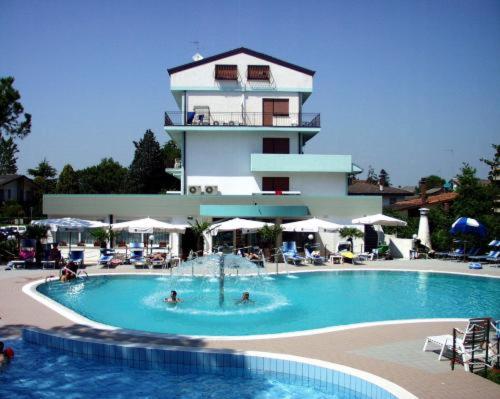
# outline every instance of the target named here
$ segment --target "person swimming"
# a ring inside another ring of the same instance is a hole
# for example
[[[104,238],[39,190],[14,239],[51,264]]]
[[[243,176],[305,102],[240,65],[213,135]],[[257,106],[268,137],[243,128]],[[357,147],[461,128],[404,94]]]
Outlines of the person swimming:
[[[10,360],[14,357],[14,353],[13,349],[9,347],[4,350],[4,343],[0,341],[0,365]]]
[[[236,302],[236,304],[243,304],[254,303],[254,301],[250,299],[250,293],[248,292],[243,292],[241,299]]]
[[[179,303],[183,301],[178,297],[177,296],[177,292],[174,290],[172,290],[170,295],[169,297],[164,299],[165,302],[172,303]]]

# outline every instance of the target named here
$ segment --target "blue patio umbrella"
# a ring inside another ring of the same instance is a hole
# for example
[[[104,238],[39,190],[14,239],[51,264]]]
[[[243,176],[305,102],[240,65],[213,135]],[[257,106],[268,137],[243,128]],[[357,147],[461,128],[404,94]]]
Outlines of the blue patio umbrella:
[[[471,218],[464,217],[460,217],[453,223],[451,228],[450,233],[454,235],[459,234],[469,234],[476,235],[481,237],[485,237],[487,233],[486,227],[476,220]]]

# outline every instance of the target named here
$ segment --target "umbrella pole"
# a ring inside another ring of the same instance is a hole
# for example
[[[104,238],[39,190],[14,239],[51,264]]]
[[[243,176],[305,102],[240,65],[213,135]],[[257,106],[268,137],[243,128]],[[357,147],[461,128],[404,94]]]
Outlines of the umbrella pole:
[[[69,235],[69,251],[71,251],[71,243],[72,233],[70,230]]]

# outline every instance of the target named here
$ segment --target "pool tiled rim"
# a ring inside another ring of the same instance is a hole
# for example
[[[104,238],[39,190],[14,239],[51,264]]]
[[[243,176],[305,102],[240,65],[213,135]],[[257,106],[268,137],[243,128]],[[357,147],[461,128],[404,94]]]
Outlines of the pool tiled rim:
[[[248,377],[261,376],[279,380],[286,383],[312,387],[328,393],[338,393],[346,390],[375,399],[392,399],[397,398],[416,399],[415,396],[394,383],[366,372],[337,364],[294,356],[251,351],[245,352],[166,346],[118,343],[110,340],[106,341],[79,337],[32,328],[25,328],[22,333],[23,339],[27,342],[52,348],[87,358],[141,369],[162,369],[174,372],[207,373],[214,373]]]

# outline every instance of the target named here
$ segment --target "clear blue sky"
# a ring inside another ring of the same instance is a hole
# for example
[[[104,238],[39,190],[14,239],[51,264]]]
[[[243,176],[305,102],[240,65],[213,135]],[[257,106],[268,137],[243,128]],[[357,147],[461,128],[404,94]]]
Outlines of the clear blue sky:
[[[45,157],[59,170],[68,162],[78,169],[96,163],[103,157],[111,157],[128,166],[133,156],[132,140],[137,140],[150,127],[164,143],[163,111],[177,109],[169,89],[167,68],[189,62],[196,49],[191,41],[201,41],[200,52],[205,56],[243,46],[316,70],[314,93],[306,103],[305,111],[321,112],[322,132],[306,146],[306,152],[352,154],[354,161],[366,169],[370,164],[378,171],[383,167],[389,172],[393,184],[415,184],[419,177],[432,173],[450,177],[457,172],[461,162],[466,161],[477,167],[481,176],[486,176],[486,168],[480,164],[479,157],[493,155],[489,144],[500,141],[500,2],[496,1],[276,1],[28,1],[0,0],[0,75],[13,75],[27,111],[33,114],[32,134],[20,144],[19,168],[21,173]]]

